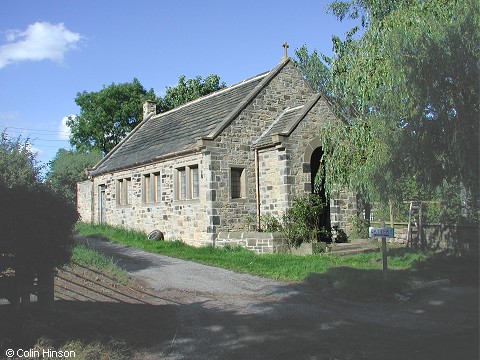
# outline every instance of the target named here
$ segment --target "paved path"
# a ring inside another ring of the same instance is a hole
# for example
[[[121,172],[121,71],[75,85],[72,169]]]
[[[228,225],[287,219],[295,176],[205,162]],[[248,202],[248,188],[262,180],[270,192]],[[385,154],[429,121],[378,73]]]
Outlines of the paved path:
[[[308,359],[437,359],[469,359],[478,355],[478,289],[447,287],[431,289],[404,303],[364,303],[327,298],[319,291],[318,280],[314,277],[301,284],[286,283],[234,272],[133,249],[93,239],[77,237],[77,241],[87,242],[101,252],[118,260],[118,264],[123,267],[134,277],[160,293],[163,300],[175,308],[176,318],[159,319],[159,327],[162,321],[176,321],[178,325],[168,349],[152,349],[141,358],[162,359]]]

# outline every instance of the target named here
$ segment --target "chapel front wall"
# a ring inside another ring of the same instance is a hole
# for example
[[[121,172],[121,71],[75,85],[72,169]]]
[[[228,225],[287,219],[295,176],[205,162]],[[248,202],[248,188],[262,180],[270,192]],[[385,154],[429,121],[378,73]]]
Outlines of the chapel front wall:
[[[214,142],[211,153],[211,167],[216,171],[210,187],[215,191],[215,199],[212,203],[212,208],[219,220],[212,230],[216,234],[221,231],[243,231],[256,221],[256,198],[255,151],[250,145],[265,132],[276,118],[288,107],[294,107],[305,104],[313,92],[292,63],[287,63],[286,65],[237,117],[218,135]],[[230,176],[232,167],[240,167],[245,169],[245,196],[240,199],[231,199]]]

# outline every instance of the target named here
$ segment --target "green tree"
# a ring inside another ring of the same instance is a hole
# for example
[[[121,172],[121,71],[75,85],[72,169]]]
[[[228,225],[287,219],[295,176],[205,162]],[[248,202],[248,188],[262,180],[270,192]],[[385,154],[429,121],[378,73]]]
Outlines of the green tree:
[[[186,80],[184,74],[179,77],[177,85],[174,87],[167,87],[165,96],[158,99],[157,112],[165,112],[200,97],[221,89],[226,86],[224,82],[220,82],[220,77],[212,74],[203,79],[199,75],[194,79],[190,79]]]
[[[216,75],[209,75],[203,80],[199,75],[194,79],[185,80],[185,76],[180,76],[178,83],[175,87],[167,87],[165,96],[157,98],[152,88],[147,91],[136,78],[130,83],[112,84],[97,92],[78,92],[75,101],[80,108],[80,114],[76,116],[71,116],[67,122],[71,130],[70,143],[78,152],[87,152],[91,150],[98,150],[105,154],[111,150],[136,126],[143,120],[142,104],[147,100],[153,100],[157,102],[157,112],[161,113],[200,97],[225,87],[225,83],[220,83],[220,78]]]
[[[78,151],[100,150],[103,154],[107,153],[137,125],[142,121],[142,104],[147,100],[155,100],[155,95],[152,88],[148,92],[137,79],[133,79],[132,83],[112,84],[97,92],[88,92],[84,91],[76,95],[75,102],[80,108],[80,115],[70,117],[67,123],[71,131],[70,142]]]
[[[47,184],[57,193],[62,195],[70,203],[74,204],[76,199],[76,183],[88,179],[84,169],[94,166],[101,158],[101,154],[99,150],[94,150],[87,152],[82,152],[63,149],[59,149],[54,158],[49,164],[50,165],[50,169],[46,177]]]
[[[298,49],[295,49],[295,54],[296,58],[294,60],[295,64],[307,81],[315,90],[324,93],[327,97],[332,97],[332,82],[330,68],[331,58],[327,57],[323,54],[320,53],[315,50],[310,54],[306,45],[304,45]]]
[[[39,165],[36,158],[36,154],[32,151],[32,147],[28,139],[23,140],[19,137],[14,139],[10,138],[4,131],[0,136],[0,185],[9,188],[16,185],[31,186],[39,183],[41,179],[41,175],[42,166]]]
[[[341,20],[346,18],[359,19],[360,25],[349,32],[345,41],[333,36],[334,56],[330,59],[331,95],[347,122],[330,124],[324,133],[325,163],[327,174],[327,187],[331,188],[334,183],[342,184],[368,195],[385,200],[404,196],[413,179],[419,197],[431,195],[434,189],[455,182],[469,194],[465,196],[478,206],[479,196],[479,77],[480,12],[478,2],[471,0],[433,0],[429,1],[409,0],[354,0],[333,2],[327,9]]]

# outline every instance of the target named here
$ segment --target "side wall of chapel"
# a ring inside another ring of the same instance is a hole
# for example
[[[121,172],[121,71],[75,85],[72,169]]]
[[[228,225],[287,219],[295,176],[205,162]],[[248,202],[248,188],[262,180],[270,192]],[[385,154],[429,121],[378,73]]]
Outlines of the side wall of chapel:
[[[206,230],[212,219],[207,216],[209,204],[206,200],[206,192],[207,186],[204,174],[204,163],[202,154],[198,153],[192,155],[138,167],[131,169],[105,174],[95,177],[93,181],[79,183],[79,192],[88,193],[92,198],[88,202],[85,195],[79,195],[78,207],[83,221],[103,222],[110,225],[149,232],[156,229],[161,230],[164,234],[165,238],[171,240],[178,239],[193,245],[199,246],[208,244]],[[181,200],[179,193],[179,169],[191,169],[198,168],[199,178],[198,197],[192,198],[191,190],[192,180],[187,178],[189,190],[186,199]],[[155,191],[159,190],[154,201],[147,202],[146,198],[148,191],[145,187],[145,176],[158,177],[155,181],[160,181],[160,185],[155,185]],[[125,181],[129,182],[128,194],[129,198],[128,203],[121,204],[119,200],[119,181]],[[102,206],[101,193],[103,188],[105,194]],[[103,214],[100,210],[103,205]]]

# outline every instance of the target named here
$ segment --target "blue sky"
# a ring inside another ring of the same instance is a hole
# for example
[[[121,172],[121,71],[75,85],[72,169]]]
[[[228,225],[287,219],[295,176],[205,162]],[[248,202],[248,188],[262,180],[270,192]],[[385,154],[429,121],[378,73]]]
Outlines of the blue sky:
[[[273,68],[283,55],[282,42],[289,43],[289,55],[294,56],[294,49],[306,44],[310,50],[316,49],[330,55],[332,33],[342,37],[353,24],[338,22],[333,15],[325,14],[325,7],[330,1],[264,1],[256,0],[230,1],[80,0],[0,0],[0,132],[6,128],[8,135],[30,137],[41,162],[46,163],[52,159],[59,148],[70,148],[62,121],[66,117],[80,112],[74,101],[77,91],[99,91],[105,84],[129,82],[137,78],[147,90],[153,88],[158,96],[163,96],[166,86],[174,86],[182,73],[188,78],[217,74],[228,86]]]

